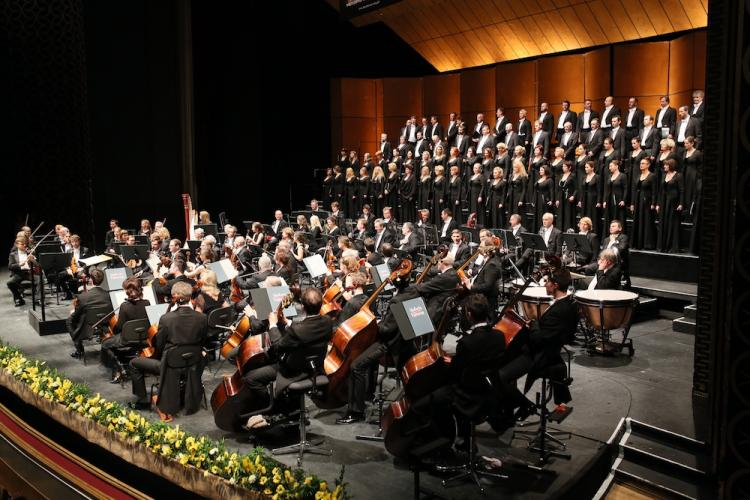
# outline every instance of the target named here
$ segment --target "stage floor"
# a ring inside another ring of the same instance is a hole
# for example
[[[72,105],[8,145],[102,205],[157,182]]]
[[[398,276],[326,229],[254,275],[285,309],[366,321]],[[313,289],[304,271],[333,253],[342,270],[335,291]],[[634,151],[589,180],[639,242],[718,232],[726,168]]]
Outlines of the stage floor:
[[[508,468],[513,478],[497,485],[488,485],[487,492],[490,496],[501,495],[509,497],[549,498],[582,478],[577,476],[593,459],[602,443],[608,439],[621,418],[627,416],[695,438],[696,420],[691,394],[694,339],[692,335],[673,332],[670,319],[656,319],[634,325],[630,333],[635,345],[635,356],[613,358],[591,357],[575,348],[572,366],[574,412],[558,427],[575,434],[567,444],[574,458],[570,461],[557,459],[547,467],[551,473],[536,473]],[[333,457],[306,455],[303,468],[330,480],[337,478],[342,464],[346,467],[345,478],[355,498],[411,498],[413,485],[411,472],[394,467],[392,459],[380,443],[357,441],[355,435],[376,433],[376,426],[367,424],[337,426],[334,421],[340,412],[316,410],[312,405],[310,433],[325,437],[325,446],[334,449]],[[124,402],[132,400],[130,386],[110,385],[108,370],[99,363],[98,344],[87,345],[87,365],[69,356],[73,346],[67,333],[40,337],[29,324],[26,307],[15,308],[4,283],[8,273],[2,271],[2,285],[0,338],[20,348],[31,357],[44,360],[76,381],[83,381],[109,399]],[[211,412],[202,409],[194,415],[176,418],[174,423],[189,431],[216,439],[225,438],[229,446],[245,451],[254,446],[245,435],[230,435],[215,427]],[[499,438],[484,424],[477,430],[481,454],[499,457],[523,457],[526,452],[523,440],[516,440],[509,445],[511,430]],[[423,474],[422,485],[445,498],[476,498],[479,491],[467,484],[444,489],[437,478]],[[213,376],[213,363],[203,374],[208,397],[223,375],[231,372],[226,362],[217,376]],[[273,435],[257,444],[273,447],[293,442],[296,433],[286,436]],[[296,455],[282,455],[278,460],[294,466]],[[158,419],[154,413],[144,413],[149,419]]]

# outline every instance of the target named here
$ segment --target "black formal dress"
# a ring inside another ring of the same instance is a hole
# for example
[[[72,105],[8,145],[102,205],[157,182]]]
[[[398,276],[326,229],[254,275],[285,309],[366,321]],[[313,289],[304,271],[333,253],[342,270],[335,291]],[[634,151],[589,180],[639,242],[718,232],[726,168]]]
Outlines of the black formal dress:
[[[684,199],[685,203],[684,212],[687,219],[693,221],[697,220],[695,216],[698,199],[698,182],[701,177],[703,165],[703,153],[699,150],[695,149],[691,155],[687,157],[687,151],[682,160],[682,172],[685,186],[684,188],[685,192]]]
[[[662,182],[660,191],[658,204],[660,208],[659,215],[658,250],[663,252],[674,253],[680,253],[680,233],[682,214],[677,210],[677,206],[684,205],[684,181],[682,175],[678,172],[669,180],[665,178]]]
[[[504,179],[499,180],[491,179],[487,181],[486,194],[487,192],[486,215],[486,221],[485,226],[496,229],[500,229],[506,227],[505,208],[504,206],[506,197],[507,181]]]
[[[432,187],[433,181],[430,176],[426,176],[419,179],[418,187],[417,200],[417,209],[432,209]]]
[[[463,224],[463,213],[462,209],[464,196],[463,184],[460,177],[461,176],[449,177],[448,186],[448,195],[449,201],[448,205],[453,213],[453,218],[459,225]]]
[[[385,206],[391,207],[394,212],[394,217],[398,212],[398,206],[399,202],[398,191],[400,182],[398,174],[394,173],[391,173],[386,180],[384,188],[384,192]],[[382,212],[377,214],[378,217],[382,216]]]
[[[632,191],[630,199],[630,203],[633,208],[633,224],[631,234],[631,244],[634,249],[638,249],[653,250],[656,246],[655,223],[655,211],[653,208],[656,204],[657,199],[656,194],[656,175],[648,171],[648,174],[643,180],[640,175],[636,175],[632,183]]]
[[[533,186],[533,192],[532,203],[534,203],[534,217],[532,225],[533,228],[541,227],[543,214],[547,212],[554,213],[554,205],[555,197],[554,195],[555,187],[551,178],[547,178],[545,179],[536,181]]]
[[[600,176],[594,173],[590,179],[584,178],[582,183],[581,200],[581,217],[589,217],[593,223],[592,231],[601,235],[601,224],[600,209],[596,205],[601,203],[601,199]]]
[[[404,222],[412,222],[416,220],[416,211],[415,206],[417,194],[417,177],[412,173],[411,175],[402,177],[399,190],[399,193],[401,209],[399,216],[400,220]]]
[[[556,198],[559,202],[558,212],[555,224],[557,228],[564,232],[571,228],[576,229],[576,205],[578,201],[577,184],[576,176],[571,173],[566,179],[561,175],[556,183],[557,189]],[[572,196],[573,200],[569,200]]]
[[[620,172],[616,178],[609,176],[605,186],[605,191],[603,200],[607,205],[604,211],[605,227],[609,227],[612,220],[617,219],[622,223],[624,232],[626,225],[626,216],[628,203],[629,187],[627,180],[627,176]],[[625,204],[620,206],[621,202]]]
[[[519,176],[515,177],[511,176],[507,186],[506,203],[508,218],[513,214],[518,214],[523,220],[525,217],[525,204],[527,200],[527,190],[528,176]]]
[[[432,219],[434,224],[440,224],[440,216],[442,209],[448,206],[449,199],[448,198],[448,180],[443,176],[437,176],[433,182],[433,191],[432,198],[433,202],[432,213]]]

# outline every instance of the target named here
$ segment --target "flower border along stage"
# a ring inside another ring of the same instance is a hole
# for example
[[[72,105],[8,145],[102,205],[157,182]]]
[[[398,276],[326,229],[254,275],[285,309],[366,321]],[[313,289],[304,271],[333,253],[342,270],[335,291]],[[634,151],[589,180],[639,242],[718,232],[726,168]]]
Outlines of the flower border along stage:
[[[265,496],[277,499],[287,498],[342,499],[349,497],[343,482],[343,469],[333,488],[315,476],[305,475],[302,469],[290,469],[268,456],[263,448],[256,448],[250,453],[242,455],[228,451],[223,440],[218,442],[188,433],[175,426],[159,422],[152,422],[120,404],[105,399],[91,391],[85,384],[74,383],[44,362],[28,358],[16,348],[0,343],[0,385],[4,385],[17,394],[26,402],[35,406],[89,440],[132,463],[160,475],[198,494],[211,497],[234,498],[253,496]]]

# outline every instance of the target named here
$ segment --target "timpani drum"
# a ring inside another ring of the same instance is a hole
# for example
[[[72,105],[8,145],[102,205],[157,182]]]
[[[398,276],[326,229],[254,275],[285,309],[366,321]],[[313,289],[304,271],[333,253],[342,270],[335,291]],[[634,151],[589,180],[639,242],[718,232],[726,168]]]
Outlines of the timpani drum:
[[[534,320],[538,321],[551,304],[553,297],[547,294],[545,287],[537,286],[533,287],[529,286],[524,292],[519,299],[518,303],[520,307],[520,311],[524,318],[528,320]]]
[[[591,327],[597,330],[609,330],[627,327],[630,325],[633,313],[638,301],[638,294],[632,292],[617,290],[584,290],[575,292],[574,299],[578,304],[581,313]]]

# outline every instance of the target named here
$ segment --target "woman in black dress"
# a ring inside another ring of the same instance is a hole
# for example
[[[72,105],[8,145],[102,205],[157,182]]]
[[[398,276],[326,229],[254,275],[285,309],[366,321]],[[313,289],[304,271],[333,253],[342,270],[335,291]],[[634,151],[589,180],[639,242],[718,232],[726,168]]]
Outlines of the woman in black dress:
[[[492,178],[487,181],[487,187],[486,191],[487,195],[485,227],[497,229],[505,228],[506,224],[505,219],[505,210],[504,206],[506,194],[507,181],[504,178],[504,173],[501,167],[494,167],[492,174]]]
[[[650,172],[651,161],[649,157],[643,157],[640,162],[638,172],[633,171],[632,189],[630,199],[630,210],[633,216],[633,224],[630,236],[630,244],[632,248],[637,249],[653,250],[656,246],[655,227],[655,211],[657,195],[656,175]]]
[[[702,170],[703,155],[701,151],[697,150],[695,146],[695,137],[689,136],[685,138],[684,144],[686,149],[682,161],[682,173],[684,180],[685,197],[684,195],[686,219],[696,222],[695,209],[698,199],[698,182],[700,178]]]
[[[539,177],[533,186],[533,194],[532,203],[534,203],[534,218],[532,222],[532,231],[536,231],[542,224],[542,216],[548,212],[553,212],[555,188],[550,175],[549,165],[542,165],[539,170]]]
[[[322,186],[322,199],[325,207],[329,207],[331,202],[334,200],[333,183],[334,185],[334,173],[333,168],[328,168],[326,171],[326,176],[323,181]]]
[[[485,147],[483,151],[483,158],[481,163],[483,176],[487,179],[491,178],[492,170],[494,167],[494,163],[493,152],[489,147]]]
[[[368,171],[366,167],[360,167],[360,176],[358,180],[358,193],[357,214],[360,214],[363,206],[371,203],[370,194],[370,177]]]
[[[497,154],[496,154],[494,162],[495,166],[499,167],[503,169],[503,173],[506,174],[510,172],[512,167],[510,154],[508,152],[506,144],[501,142],[496,145]]]
[[[450,169],[450,174],[448,182],[448,195],[449,201],[448,205],[451,209],[454,219],[459,225],[463,224],[463,217],[462,208],[464,196],[464,192],[463,183],[460,176],[460,169],[457,165],[453,165]]]
[[[333,194],[333,201],[331,202],[336,201],[342,204],[342,209],[346,206],[345,189],[345,178],[340,166],[336,165],[338,166],[334,166]]]
[[[657,248],[660,252],[679,253],[681,244],[679,240],[684,198],[684,182],[682,176],[677,170],[677,161],[673,159],[667,159],[664,163],[664,176],[660,190],[658,202],[655,208],[659,218],[659,224]]]
[[[434,167],[435,176],[433,180],[433,189],[432,198],[433,202],[432,213],[432,219],[434,224],[440,224],[441,220],[441,213],[444,208],[448,207],[448,189],[447,180],[444,175],[444,168],[438,165]]]
[[[446,156],[443,145],[436,145],[434,151],[433,161],[433,165],[441,165],[444,167],[446,166],[448,159]]]
[[[386,178],[384,190],[384,197],[385,201],[384,206],[391,207],[394,218],[398,212],[398,206],[399,198],[398,200],[399,178],[397,169],[395,164],[391,163],[389,166],[389,173],[387,178]],[[379,216],[382,214],[376,214]]]
[[[609,227],[610,223],[614,220],[619,220],[622,224],[624,233],[626,217],[627,198],[629,194],[629,186],[627,180],[627,176],[620,171],[620,160],[613,160],[609,162],[609,178],[605,183],[605,192],[602,205],[604,211],[605,227]]]
[[[432,210],[432,183],[433,183],[429,168],[425,166],[421,168],[421,173],[418,184],[417,204],[416,208],[419,210],[425,209]]]
[[[374,211],[374,213],[378,218],[382,213],[382,209],[384,205],[384,192],[386,180],[384,171],[379,165],[373,168],[373,174],[370,183],[370,204]]]
[[[508,218],[515,213],[520,216],[522,220],[525,218],[525,206],[527,198],[527,193],[528,175],[526,171],[525,164],[521,159],[515,159],[512,165],[512,174],[508,182],[506,196],[506,206]]]
[[[345,213],[348,218],[356,219],[357,215],[358,184],[358,179],[354,173],[354,171],[351,167],[346,170],[346,174],[344,192],[346,202],[345,209]]]
[[[620,160],[618,152],[614,149],[613,140],[609,137],[605,137],[603,144],[603,149],[600,155],[599,160],[598,171],[597,172],[602,179],[606,179],[610,173],[609,164],[614,160]]]
[[[414,222],[416,219],[416,210],[415,205],[417,193],[417,179],[413,172],[413,168],[409,165],[404,167],[404,175],[401,180],[399,192],[400,192],[400,199],[401,211],[398,220],[405,222]]]
[[[468,181],[468,200],[469,214],[476,214],[478,224],[484,225],[484,207],[486,201],[484,192],[485,184],[484,177],[482,174],[482,168],[480,164],[473,164],[473,173]]]
[[[555,147],[553,154],[553,159],[549,163],[551,173],[551,177],[553,182],[557,183],[562,175],[562,170],[565,159],[564,158],[565,150],[561,147]]]
[[[596,171],[596,161],[590,160],[585,163],[585,173],[582,184],[582,188],[578,205],[580,209],[580,213],[581,217],[589,217],[592,221],[592,228],[595,233],[601,234],[601,218],[600,214],[601,204],[601,199],[600,178]]]
[[[574,167],[573,162],[565,160],[562,165],[561,173],[556,183],[557,189],[555,205],[556,205],[558,213],[556,220],[556,227],[564,232],[570,229],[574,229],[576,225],[577,182],[575,174],[572,171]]]

